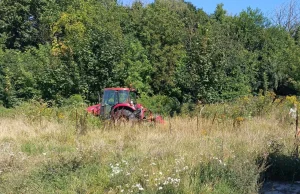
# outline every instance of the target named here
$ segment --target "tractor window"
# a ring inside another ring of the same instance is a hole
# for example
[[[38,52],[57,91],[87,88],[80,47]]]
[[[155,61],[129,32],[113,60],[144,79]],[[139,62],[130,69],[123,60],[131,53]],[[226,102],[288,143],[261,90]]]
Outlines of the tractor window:
[[[117,102],[117,96],[115,91],[113,90],[105,90],[104,93],[103,100],[103,104],[106,105],[110,105],[112,106],[116,104]]]
[[[134,104],[138,103],[137,102],[136,98],[137,100],[137,97],[136,92],[130,92],[130,100],[133,101]]]
[[[128,103],[129,101],[129,91],[119,91],[119,103]]]

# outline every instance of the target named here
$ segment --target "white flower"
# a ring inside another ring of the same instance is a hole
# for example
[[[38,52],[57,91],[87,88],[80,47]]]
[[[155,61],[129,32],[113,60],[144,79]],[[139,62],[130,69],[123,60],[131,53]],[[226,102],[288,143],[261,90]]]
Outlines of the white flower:
[[[112,168],[112,172],[111,176],[113,176],[117,174],[118,174],[123,171],[118,165],[117,163],[117,166],[112,166],[114,165],[110,164],[111,170]]]
[[[141,191],[143,191],[145,189],[141,186],[142,185],[138,183],[134,186],[136,187]]]
[[[182,169],[184,170],[188,170],[188,166],[186,166]]]
[[[158,189],[158,190],[162,190],[164,188],[160,186]]]

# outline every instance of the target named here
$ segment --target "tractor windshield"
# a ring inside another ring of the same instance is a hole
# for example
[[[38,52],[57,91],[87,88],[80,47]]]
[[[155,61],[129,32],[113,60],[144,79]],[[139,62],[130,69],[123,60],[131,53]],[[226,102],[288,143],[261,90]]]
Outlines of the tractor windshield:
[[[105,90],[103,97],[103,105],[108,105],[112,106],[116,104],[117,104],[118,100],[117,96],[116,91],[112,90]]]
[[[129,103],[129,91],[124,90],[124,91],[121,90],[117,93],[119,93],[119,103]]]
[[[127,90],[105,90],[104,93],[103,98],[103,102],[102,100],[103,105],[106,105],[113,106],[119,103],[130,103],[131,101],[134,103],[136,103],[136,92]]]

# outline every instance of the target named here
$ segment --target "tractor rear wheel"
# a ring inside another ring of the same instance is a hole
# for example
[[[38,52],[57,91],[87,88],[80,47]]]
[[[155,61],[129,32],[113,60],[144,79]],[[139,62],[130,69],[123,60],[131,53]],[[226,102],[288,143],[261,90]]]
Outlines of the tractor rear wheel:
[[[129,111],[131,110],[124,109],[120,109],[116,111],[114,115],[114,120],[117,122],[124,122],[133,121],[137,120],[137,119],[133,113],[134,112]]]

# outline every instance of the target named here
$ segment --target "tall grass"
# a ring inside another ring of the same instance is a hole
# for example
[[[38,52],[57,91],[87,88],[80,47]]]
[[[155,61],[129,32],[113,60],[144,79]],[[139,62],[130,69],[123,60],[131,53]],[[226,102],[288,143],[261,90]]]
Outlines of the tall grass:
[[[0,193],[258,193],[265,173],[269,165],[275,166],[270,159],[274,159],[278,154],[289,157],[294,149],[294,128],[287,117],[288,107],[280,101],[275,104],[269,101],[255,115],[249,104],[243,104],[245,99],[234,106],[221,104],[212,106],[205,106],[200,115],[198,108],[189,116],[176,116],[166,120],[165,125],[154,125],[149,123],[135,124],[130,123],[113,125],[99,121],[96,117],[86,115],[83,106],[77,106],[61,108],[47,108],[46,104],[36,103],[25,104],[12,110],[1,109],[0,126]],[[276,169],[264,177],[276,174]]]

